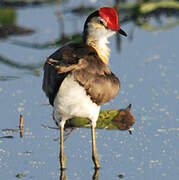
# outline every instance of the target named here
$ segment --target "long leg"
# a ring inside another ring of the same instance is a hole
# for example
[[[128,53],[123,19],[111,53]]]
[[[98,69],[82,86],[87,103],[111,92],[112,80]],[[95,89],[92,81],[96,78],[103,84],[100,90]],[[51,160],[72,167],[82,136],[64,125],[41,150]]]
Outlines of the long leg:
[[[63,146],[64,142],[64,123],[60,123],[60,160],[61,170],[64,170],[65,168],[65,160],[66,160],[64,152],[64,144]]]
[[[98,160],[97,150],[96,147],[96,142],[95,131],[95,127],[92,123],[91,128],[92,142],[92,158],[95,165],[95,169],[99,169],[100,167]]]

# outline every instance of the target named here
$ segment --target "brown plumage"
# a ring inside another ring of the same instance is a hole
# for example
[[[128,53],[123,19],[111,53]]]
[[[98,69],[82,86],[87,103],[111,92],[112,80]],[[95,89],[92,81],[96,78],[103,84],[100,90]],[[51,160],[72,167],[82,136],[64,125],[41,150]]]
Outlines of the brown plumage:
[[[92,158],[96,169],[98,169],[99,165],[96,147],[95,133],[95,129],[100,110],[100,105],[105,103],[114,98],[117,94],[120,88],[120,83],[117,77],[112,73],[108,67],[108,65],[110,50],[107,45],[109,43],[108,38],[117,32],[127,37],[127,34],[118,26],[118,14],[112,7],[103,7],[88,16],[84,26],[83,35],[83,41],[80,43],[72,43],[64,46],[51,55],[46,61],[44,66],[43,89],[49,99],[50,104],[53,106],[53,116],[55,121],[60,127],[60,157],[61,169],[65,169],[65,160],[63,144],[63,136],[64,126],[67,120],[76,117],[83,117],[88,118],[91,124],[92,146]]]
[[[118,114],[114,119],[113,121],[120,130],[129,130],[129,132],[131,132],[130,129],[136,121],[134,117],[130,111],[132,105],[130,103],[126,109],[120,109]]]
[[[60,86],[64,79],[69,73],[73,74],[75,79],[79,84],[85,88],[87,94],[91,97],[92,101],[99,105],[107,102],[115,97],[118,92],[120,87],[120,83],[118,79],[110,70],[107,65],[103,63],[101,59],[98,56],[96,50],[92,47],[82,43],[76,44],[78,43],[71,43],[58,50],[49,57],[46,62],[44,66],[44,70],[43,89],[46,93],[49,98],[50,104],[53,105],[53,102],[56,95]]]

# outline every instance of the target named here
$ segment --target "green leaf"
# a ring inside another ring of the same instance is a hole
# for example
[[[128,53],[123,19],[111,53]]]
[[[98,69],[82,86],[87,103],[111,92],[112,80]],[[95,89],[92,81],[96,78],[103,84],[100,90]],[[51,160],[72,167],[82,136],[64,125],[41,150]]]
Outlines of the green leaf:
[[[12,25],[16,24],[16,11],[11,8],[0,8],[0,25]]]
[[[134,117],[130,111],[131,105],[130,105],[125,109],[116,109],[104,110],[100,112],[96,127],[97,128],[102,129],[115,130],[119,129],[120,130],[127,130],[131,128],[135,122],[135,118]],[[69,127],[82,127],[87,128],[91,127],[90,124],[89,120],[85,118],[76,117],[67,121],[66,125],[67,129]]]

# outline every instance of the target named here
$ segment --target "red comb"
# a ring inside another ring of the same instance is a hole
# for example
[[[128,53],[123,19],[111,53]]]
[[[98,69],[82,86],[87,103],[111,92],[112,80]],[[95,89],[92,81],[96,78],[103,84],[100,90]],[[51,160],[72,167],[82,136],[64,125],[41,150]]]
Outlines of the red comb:
[[[118,15],[116,11],[116,10],[111,7],[103,7],[99,9],[99,15],[107,22],[107,26],[110,30],[111,29],[116,31],[121,29],[120,28],[118,24]]]

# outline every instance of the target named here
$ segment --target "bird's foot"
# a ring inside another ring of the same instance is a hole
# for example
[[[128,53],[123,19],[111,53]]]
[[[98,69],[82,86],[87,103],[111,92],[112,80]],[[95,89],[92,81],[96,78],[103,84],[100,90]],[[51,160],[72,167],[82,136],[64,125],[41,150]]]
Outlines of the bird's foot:
[[[92,158],[93,161],[95,166],[94,169],[96,169],[96,170],[100,168],[100,167],[97,155],[93,155]]]

